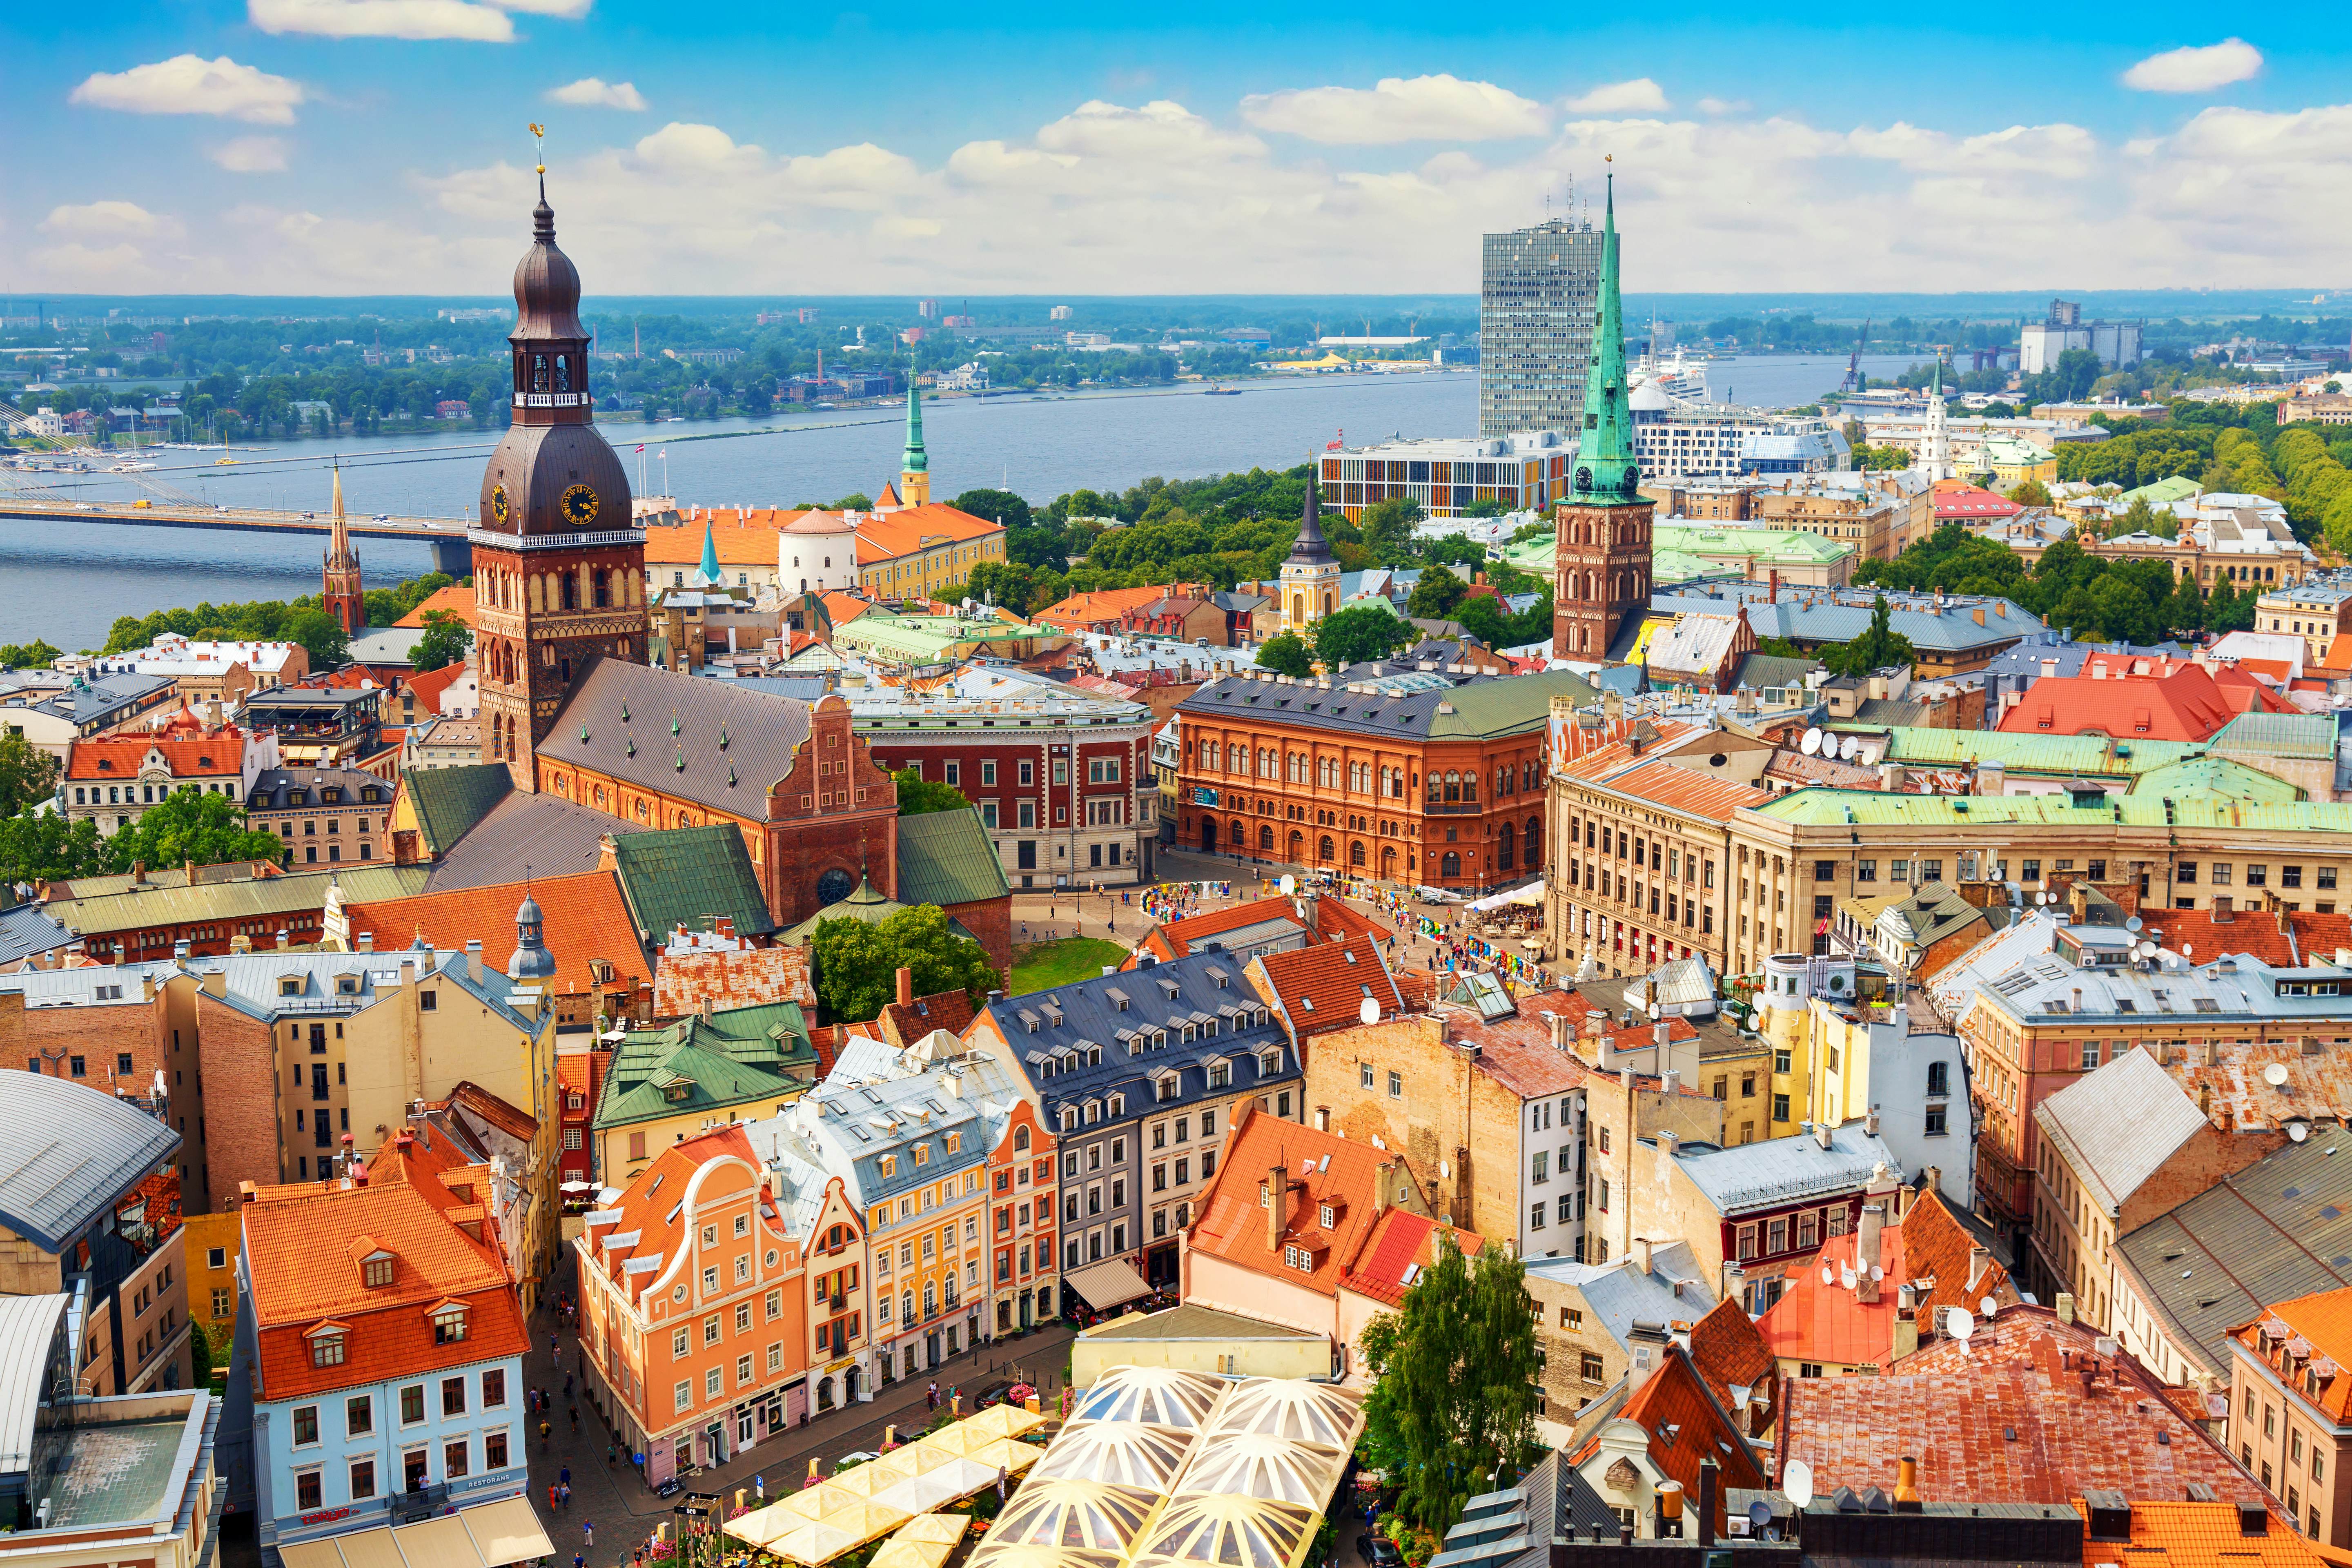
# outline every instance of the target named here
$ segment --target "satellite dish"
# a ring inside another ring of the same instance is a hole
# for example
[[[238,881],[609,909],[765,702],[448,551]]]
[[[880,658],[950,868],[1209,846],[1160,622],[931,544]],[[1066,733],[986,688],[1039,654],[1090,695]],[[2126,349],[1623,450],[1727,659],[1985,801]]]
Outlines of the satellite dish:
[[[2288,1122],[2287,1131],[2291,1141],[2299,1143],[2306,1141],[2309,1135],[2309,1128],[2306,1122],[2298,1121]]]
[[[1854,1269],[1850,1267],[1841,1267],[1839,1283],[1843,1289],[1852,1289],[1855,1285],[1857,1277]]]
[[[1297,879],[1294,875],[1285,874],[1281,879],[1279,886],[1282,894],[1287,896],[1295,894],[1297,890]]]
[[[1884,1276],[1884,1270],[1882,1266],[1873,1265],[1870,1270],[1870,1279],[1874,1281],[1883,1280]]]
[[[2143,921],[2140,917],[2136,915],[2128,918],[2125,923],[2125,929],[2129,931],[2137,932],[2143,929]]]
[[[1809,728],[1803,734],[1801,743],[1801,750],[1803,754],[1809,756],[1817,755],[1821,749],[1823,738],[1822,731],[1817,728]]]
[[[1367,994],[1362,998],[1360,1008],[1360,1021],[1365,1025],[1374,1025],[1380,1023],[1381,1010],[1380,1005],[1376,998]]]
[[[1769,1524],[1771,1518],[1770,1505],[1760,1500],[1751,1502],[1747,1510],[1747,1515],[1752,1530],[1760,1531]]]
[[[1832,1266],[1824,1265],[1822,1270],[1822,1282],[1825,1287],[1832,1285],[1835,1280],[1835,1274]]]
[[[1790,1460],[1783,1467],[1781,1489],[1794,1507],[1801,1511],[1808,1507],[1814,1497],[1814,1480],[1811,1466],[1803,1460]]]
[[[1976,1322],[1972,1314],[1963,1308],[1950,1309],[1947,1321],[1947,1331],[1950,1338],[1965,1346],[1976,1330]]]
[[[2185,957],[2193,955],[2193,943],[2185,942],[2181,945],[2181,954]]]
[[[2273,1088],[2279,1088],[2285,1084],[2289,1076],[2288,1070],[2283,1064],[2274,1062],[2265,1066],[2263,1069],[2262,1076],[2265,1083]]]
[[[1980,1299],[1979,1307],[1982,1316],[1987,1319],[1992,1319],[1997,1313],[1998,1305],[1994,1298],[1989,1295]]]
[[[1853,761],[1861,751],[1861,742],[1858,736],[1848,735],[1842,741],[1840,748],[1840,755],[1843,760]]]

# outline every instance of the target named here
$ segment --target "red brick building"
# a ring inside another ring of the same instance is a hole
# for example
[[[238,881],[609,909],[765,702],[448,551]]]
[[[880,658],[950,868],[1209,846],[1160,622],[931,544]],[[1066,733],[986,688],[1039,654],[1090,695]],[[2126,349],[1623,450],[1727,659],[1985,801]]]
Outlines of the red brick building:
[[[1333,676],[1297,681],[1262,670],[1214,681],[1179,706],[1178,840],[1186,848],[1400,882],[1451,888],[1480,888],[1517,879],[1541,868],[1549,705],[1554,696],[1596,697],[1589,681],[1564,670],[1500,679],[1424,660],[1402,659],[1351,666]]]

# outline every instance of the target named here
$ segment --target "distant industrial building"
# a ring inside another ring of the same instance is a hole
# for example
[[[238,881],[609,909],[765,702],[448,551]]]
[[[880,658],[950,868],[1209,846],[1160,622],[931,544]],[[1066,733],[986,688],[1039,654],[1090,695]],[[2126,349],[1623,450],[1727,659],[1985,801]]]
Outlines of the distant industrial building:
[[[2045,321],[2021,327],[2019,367],[2023,374],[2036,374],[2054,368],[2063,353],[2075,349],[2096,352],[2104,367],[2134,364],[2141,358],[2141,326],[2135,322],[2086,321],[2082,319],[2079,302],[2053,299]]]

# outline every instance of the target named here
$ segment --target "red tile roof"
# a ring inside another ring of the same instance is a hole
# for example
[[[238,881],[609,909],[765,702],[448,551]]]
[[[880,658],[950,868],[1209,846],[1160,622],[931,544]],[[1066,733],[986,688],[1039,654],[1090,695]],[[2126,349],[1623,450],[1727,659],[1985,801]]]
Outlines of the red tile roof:
[[[616,980],[632,981],[652,977],[614,872],[602,870],[534,880],[527,891],[541,907],[544,942],[559,967],[551,991],[558,994],[589,994],[599,987],[590,967],[592,959],[610,962]],[[520,884],[494,884],[346,907],[353,937],[373,933],[379,952],[409,947],[419,931],[436,950],[463,950],[467,941],[482,941],[484,963],[504,973],[518,942],[515,912],[527,890]]]
[[[698,1011],[706,1000],[716,1012],[790,1001],[798,1003],[813,1019],[816,1003],[809,965],[809,949],[798,947],[772,947],[725,952],[663,952],[655,981],[655,1016],[672,1018]]]
[[[1695,1508],[1701,1461],[1712,1458],[1720,1469],[1720,1488],[1761,1489],[1766,1481],[1749,1444],[1719,1406],[1705,1381],[1680,1346],[1668,1346],[1660,1363],[1627,1398],[1617,1417],[1635,1422],[1650,1434],[1649,1458],[1668,1478],[1679,1481]],[[1580,1465],[1598,1448],[1598,1437],[1588,1439],[1574,1457]],[[1721,1517],[1715,1521],[1718,1540],[1728,1530]],[[1718,1508],[1722,1507],[1723,1489],[1717,1489]]]
[[[472,586],[452,584],[437,590],[408,614],[394,624],[400,627],[423,627],[427,613],[444,612],[455,615],[469,627],[477,625],[478,610],[476,592]]]
[[[917,997],[904,1007],[894,1000],[884,1007],[877,1018],[877,1031],[887,1042],[903,1047],[941,1028],[960,1037],[976,1014],[967,992],[957,990]]]
[[[1725,1300],[1693,1325],[1686,1346],[1692,1364],[1722,1408],[1737,1421],[1740,1402],[1732,1393],[1734,1385],[1749,1391],[1752,1409],[1759,1407],[1766,1419],[1756,1420],[1750,1431],[1762,1431],[1774,1406],[1778,1368],[1777,1359],[1736,1297]]]
[[[2005,1270],[1987,1255],[1974,1281],[1969,1279],[1975,1237],[1953,1218],[1939,1198],[1931,1193],[1916,1201],[1901,1221],[1882,1230],[1879,1267],[1883,1274],[1877,1301],[1866,1301],[1844,1281],[1845,1270],[1858,1268],[1859,1234],[1830,1238],[1811,1259],[1790,1269],[1787,1289],[1755,1326],[1779,1359],[1852,1366],[1870,1364],[1884,1368],[1891,1362],[1902,1285],[1926,1286],[1914,1311],[1923,1345],[1938,1335],[1944,1308],[1959,1307],[1975,1313],[1988,1295],[2002,1307],[2016,1304],[2019,1296]],[[1835,1277],[1826,1285],[1820,1277],[1826,1268]]]
[[[2188,1501],[2132,1496],[2129,1542],[2084,1535],[2082,1557],[2086,1568],[2322,1568],[2328,1561],[2341,1562],[2344,1556],[2290,1530],[2270,1529],[2259,1535],[2243,1534],[2235,1503],[2225,1501]],[[2091,1510],[2079,1497],[2073,1503],[2087,1521]]]
[[[2278,1373],[2298,1400],[2315,1406],[2338,1426],[2352,1418],[2352,1289],[2344,1289],[2280,1301],[2261,1318],[2231,1330],[2231,1338]],[[2317,1380],[2315,1395],[2303,1380],[2324,1360],[2336,1363],[2332,1374]]]
[[[2337,949],[2352,947],[2352,914],[2244,909],[2234,911],[2227,921],[2217,919],[2215,910],[2154,910],[2145,918],[2146,936],[2178,952],[2185,942],[2197,955],[2249,954],[2276,966],[2301,967],[2324,958],[2331,960]]]
[[[1313,900],[1275,896],[1189,916],[1151,927],[1122,966],[1134,969],[1139,954],[1147,952],[1167,962],[1185,955],[1188,945],[1264,921],[1283,918],[1302,924],[1302,910],[1311,911],[1315,936],[1325,941],[1364,933],[1375,935],[1384,948],[1393,942],[1393,933],[1335,895],[1319,895]]]
[[[174,779],[232,778],[241,777],[247,734],[234,725],[190,735],[182,728],[162,734],[136,730],[73,742],[65,777],[70,780],[135,781],[149,752],[160,752]]]
[[[244,1255],[250,1271],[263,1398],[276,1400],[523,1353],[526,1328],[493,1223],[464,1180],[469,1172],[486,1184],[489,1173],[479,1166],[443,1170],[420,1149],[386,1145],[363,1185],[313,1184],[261,1188],[242,1210]],[[330,1321],[345,1325],[345,1356],[337,1365],[315,1366],[306,1331]],[[468,1307],[466,1339],[437,1345],[429,1309],[452,1299]],[[376,1251],[391,1254],[392,1284],[373,1289],[362,1282],[362,1260]]]
[[[2002,732],[2065,734],[2099,733],[2121,740],[2142,738],[2184,742],[2204,741],[2244,710],[2223,695],[2211,674],[2201,667],[2188,664],[2161,678],[2128,676],[2120,679],[2047,676],[2036,680],[2000,721]]]
[[[2019,504],[1983,488],[1949,480],[1937,482],[1932,500],[1934,515],[1939,522],[1951,520],[1972,521],[1999,520],[2015,516],[2025,509]]]
[[[1290,952],[1262,953],[1252,960],[1252,967],[1261,970],[1287,1019],[1294,1042],[1304,1042],[1318,1035],[1360,1025],[1362,1002],[1368,994],[1377,1005],[1382,1016],[1392,1016],[1403,1010],[1404,1002],[1383,962],[1378,946],[1369,934],[1357,934],[1339,941],[1318,943]]]
[[[2061,1324],[2048,1309],[2016,1305],[1980,1323],[1969,1342],[1939,1341],[1881,1376],[1790,1380],[1783,1385],[1775,1469],[1799,1458],[1812,1466],[1818,1491],[1895,1486],[1898,1456],[1917,1455],[1926,1497],[1999,1503],[2063,1503],[2095,1487],[2120,1490],[2130,1499],[2172,1495],[2189,1481],[2201,1481],[2222,1501],[2265,1501],[2263,1489],[2211,1438],[2168,1403],[2158,1380],[2128,1356],[2098,1354],[2096,1333],[2081,1324]]]
[[[1251,1114],[1234,1133],[1190,1233],[1190,1248],[1328,1297],[1335,1296],[1384,1218],[1377,1202],[1380,1176],[1389,1159],[1370,1146],[1266,1114]],[[1287,1172],[1282,1201],[1281,1246],[1270,1240],[1270,1217],[1260,1195],[1276,1164]],[[1284,1247],[1314,1246],[1308,1269],[1286,1261]],[[1456,1232],[1458,1245],[1474,1252],[1479,1241],[1469,1233]]]
[[[1608,780],[1611,788],[1671,810],[1676,810],[1726,823],[1736,810],[1762,805],[1773,798],[1770,792],[1712,775],[1666,760],[1652,763]]]
[[[467,672],[467,664],[459,660],[435,669],[415,674],[406,678],[404,684],[419,706],[436,712],[439,712],[442,696]]]
[[[1393,1207],[1379,1217],[1366,1238],[1356,1265],[1344,1272],[1340,1284],[1347,1289],[1396,1307],[1402,1303],[1410,1275],[1436,1264],[1442,1232],[1452,1234],[1455,1246],[1467,1256],[1474,1256],[1482,1248],[1482,1239],[1474,1234],[1454,1230],[1438,1221]]]

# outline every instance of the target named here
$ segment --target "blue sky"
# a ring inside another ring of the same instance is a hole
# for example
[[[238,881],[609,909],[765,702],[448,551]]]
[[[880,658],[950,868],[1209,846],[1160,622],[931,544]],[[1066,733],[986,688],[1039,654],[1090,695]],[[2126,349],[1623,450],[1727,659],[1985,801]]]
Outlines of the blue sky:
[[[2339,9],[2074,5],[1887,9],[1885,24],[1843,25],[1819,5],[1762,5],[1663,22],[1645,5],[1615,23],[1589,10],[1375,5],[1336,17],[1217,2],[1178,8],[922,5],[855,11],[726,3],[655,5],[612,0],[137,0],[100,8],[5,7],[0,27],[16,152],[0,192],[0,289],[25,291],[488,292],[499,289],[527,226],[530,120],[548,124],[551,193],[566,243],[600,290],[677,293],[1465,291],[1475,288],[1479,231],[1541,219],[1547,195],[1618,173],[1630,286],[1646,290],[2352,285],[2352,25]]]

